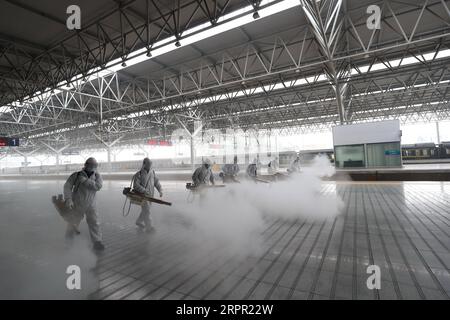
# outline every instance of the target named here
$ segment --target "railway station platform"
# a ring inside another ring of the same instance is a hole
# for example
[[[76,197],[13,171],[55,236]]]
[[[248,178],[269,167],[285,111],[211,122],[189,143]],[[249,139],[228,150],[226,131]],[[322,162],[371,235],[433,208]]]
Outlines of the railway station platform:
[[[258,250],[251,250],[246,254],[237,254],[214,242],[200,241],[193,236],[196,232],[177,210],[184,208],[187,200],[183,182],[165,182],[166,197],[174,202],[172,207],[154,206],[152,210],[156,228],[153,234],[138,232],[134,223],[137,213],[135,207],[127,217],[122,217],[123,198],[112,194],[120,194],[124,181],[107,181],[98,196],[98,208],[102,222],[106,251],[96,255],[89,248],[88,232],[84,221],[74,248],[68,250],[63,238],[65,224],[52,206],[50,196],[61,191],[63,180],[4,180],[0,185],[0,233],[3,239],[0,248],[1,271],[0,299],[24,298],[91,299],[450,299],[450,227],[449,202],[450,182],[324,182],[322,192],[326,195],[339,194],[344,202],[344,208],[338,216],[323,220],[311,218],[288,219],[269,215],[264,220]],[[66,265],[80,262],[84,279],[82,290],[69,291],[65,289]],[[368,265],[378,265],[381,272],[381,289],[369,290],[366,284]]]

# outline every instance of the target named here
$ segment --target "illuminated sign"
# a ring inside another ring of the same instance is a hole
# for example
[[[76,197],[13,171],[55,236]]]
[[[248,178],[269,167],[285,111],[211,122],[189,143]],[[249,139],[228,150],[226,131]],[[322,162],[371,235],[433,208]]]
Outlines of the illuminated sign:
[[[19,146],[19,140],[20,139],[16,138],[0,137],[0,147],[14,147]]]
[[[65,156],[76,155],[80,155],[80,151],[74,150],[66,150],[68,151],[63,151],[61,154]]]
[[[172,142],[167,140],[149,139],[147,142],[148,145],[157,146],[172,146]]]

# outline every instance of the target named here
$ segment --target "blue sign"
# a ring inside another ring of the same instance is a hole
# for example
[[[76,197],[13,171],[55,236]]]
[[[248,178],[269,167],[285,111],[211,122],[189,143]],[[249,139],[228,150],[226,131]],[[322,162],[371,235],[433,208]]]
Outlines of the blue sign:
[[[384,154],[387,156],[399,156],[400,154],[400,150],[385,150]]]

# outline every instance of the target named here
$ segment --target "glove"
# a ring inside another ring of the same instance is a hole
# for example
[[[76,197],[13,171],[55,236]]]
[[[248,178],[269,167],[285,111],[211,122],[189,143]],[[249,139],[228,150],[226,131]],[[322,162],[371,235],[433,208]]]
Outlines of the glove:
[[[66,208],[71,209],[75,208],[74,207],[74,204],[72,200],[73,199],[66,199],[65,204]]]

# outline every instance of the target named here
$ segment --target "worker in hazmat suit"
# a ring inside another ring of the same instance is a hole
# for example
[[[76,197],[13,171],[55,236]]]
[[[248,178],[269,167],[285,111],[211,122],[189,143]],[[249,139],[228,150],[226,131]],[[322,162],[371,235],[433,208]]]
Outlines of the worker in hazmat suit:
[[[157,189],[161,198],[163,196],[162,187],[153,169],[153,162],[148,158],[143,159],[143,164],[141,170],[137,172],[134,176],[133,181],[133,190],[139,193],[142,193],[150,197],[154,197],[154,189]],[[141,207],[141,213],[136,221],[136,225],[141,228],[148,232],[152,232],[154,229],[150,215],[150,207],[151,203],[148,201],[144,201]]]
[[[212,164],[211,160],[207,159],[205,159],[201,167],[197,168],[194,172],[192,176],[193,185],[197,187],[211,183],[213,186],[215,183],[214,176],[211,169],[212,165]]]
[[[269,162],[268,167],[268,173],[272,175],[273,175],[277,174],[279,166],[278,157],[275,157],[274,159]]]
[[[258,162],[257,159],[254,159],[252,163],[248,165],[248,166],[246,171],[248,176],[253,179],[257,177],[258,168],[257,163]]]
[[[66,207],[74,210],[78,220],[75,224],[67,224],[66,238],[71,239],[74,235],[79,224],[85,215],[89,230],[91,239],[94,245],[94,250],[102,250],[105,248],[102,242],[102,236],[96,208],[96,194],[102,187],[103,181],[101,175],[97,170],[98,164],[95,158],[90,157],[86,161],[83,170],[74,173],[69,177],[64,185],[64,197]]]
[[[291,164],[290,166],[287,170],[289,173],[293,173],[300,172],[300,156],[298,153],[296,157],[294,160]]]
[[[234,160],[233,164],[226,164],[222,167],[222,171],[220,175],[224,183],[227,182],[239,182],[236,178],[240,170],[239,166],[237,162],[238,162],[237,156],[234,156]]]

